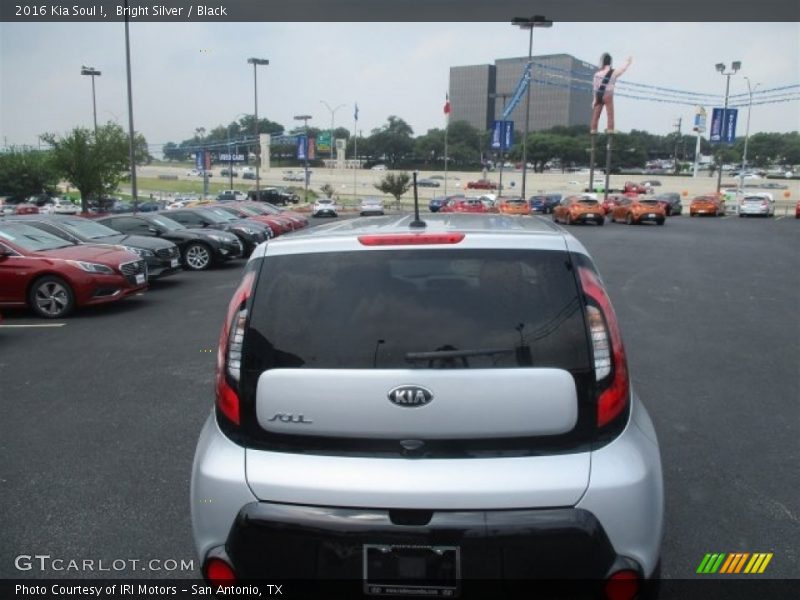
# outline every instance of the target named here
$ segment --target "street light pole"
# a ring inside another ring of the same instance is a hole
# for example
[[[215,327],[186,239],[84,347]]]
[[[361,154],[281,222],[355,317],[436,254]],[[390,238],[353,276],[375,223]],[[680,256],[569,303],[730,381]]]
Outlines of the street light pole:
[[[261,65],[264,66],[269,65],[269,60],[265,59],[253,58],[252,57],[247,59],[248,64],[253,64],[254,84],[254,132],[256,148],[258,150],[260,148],[259,143],[258,116],[257,76],[257,66]],[[256,198],[260,200],[260,153],[256,151]]]
[[[133,114],[132,91],[131,73],[130,52],[129,31],[128,0],[125,0],[124,4],[125,10],[125,18],[124,22],[125,36],[126,65],[127,83],[127,94],[129,118],[129,155],[131,175],[131,185],[134,208],[134,213],[138,205],[138,195],[136,169],[134,146],[134,125]]]
[[[95,137],[97,134],[97,113],[96,106],[95,83],[95,76],[100,76],[102,72],[91,67],[81,66],[81,75],[87,76],[91,76],[92,86],[93,114]]]
[[[333,137],[334,133],[334,116],[336,111],[346,105],[341,104],[332,109],[327,102],[321,100],[320,102],[330,111],[331,115],[330,143],[330,157],[332,164],[333,169],[334,151],[334,142]]]
[[[309,182],[308,163],[308,152],[309,148],[308,129],[308,120],[313,117],[310,115],[296,115],[293,119],[304,121],[304,134],[305,138],[304,151],[304,202],[308,204],[308,186]]]
[[[535,15],[527,19],[519,17],[512,20],[512,24],[518,26],[522,29],[529,29],[528,63],[532,63],[532,43],[533,29],[536,27],[551,27],[553,22],[540,15]],[[531,81],[527,87],[526,98],[526,105],[523,142],[522,179],[522,199],[526,198],[527,153],[527,141],[529,130],[530,108],[531,86],[533,77],[531,68]]]
[[[730,79],[731,75],[736,73],[741,67],[741,61],[734,61],[731,66],[732,70],[727,73],[725,72],[726,66],[724,63],[717,63],[715,66],[716,70],[726,77],[726,87],[723,112],[722,115],[722,125],[720,129],[721,134],[725,132],[727,117],[727,112],[729,96]],[[722,165],[720,160],[718,171],[716,193],[720,194],[721,185]]]
[[[743,153],[742,166],[739,179],[739,189],[741,189],[743,185],[744,172],[747,166],[747,156],[749,136],[750,119],[752,104],[752,96],[753,92],[761,83],[757,83],[751,88],[750,78],[746,76],[744,78],[747,82],[749,98],[748,109],[748,113],[746,127],[746,135]]]

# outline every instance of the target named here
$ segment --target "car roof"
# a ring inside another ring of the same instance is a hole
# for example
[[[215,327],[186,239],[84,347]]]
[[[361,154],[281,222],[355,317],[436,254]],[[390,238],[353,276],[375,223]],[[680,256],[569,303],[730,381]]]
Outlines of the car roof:
[[[499,214],[434,214],[424,215],[425,229],[410,228],[410,224],[414,219],[413,215],[356,218],[297,231],[288,236],[275,239],[266,244],[253,254],[253,258],[266,255],[335,251],[358,250],[368,249],[358,242],[357,238],[364,235],[429,234],[464,233],[467,237],[456,247],[527,249],[569,250],[588,255],[587,251],[576,238],[550,221],[536,217],[529,219],[521,219]],[[438,248],[453,248],[453,245],[437,245]],[[407,246],[387,246],[393,248]]]

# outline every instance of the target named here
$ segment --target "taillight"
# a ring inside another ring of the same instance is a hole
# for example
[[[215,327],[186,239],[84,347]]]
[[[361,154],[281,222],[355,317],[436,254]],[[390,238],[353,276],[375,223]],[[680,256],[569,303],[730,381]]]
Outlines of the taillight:
[[[240,425],[240,404],[238,392],[238,387],[240,376],[242,349],[247,313],[246,303],[251,293],[255,277],[255,270],[246,273],[230,301],[226,320],[223,326],[218,346],[216,374],[216,405],[220,412],[232,423],[236,425]]]
[[[594,356],[595,379],[601,388],[597,402],[597,426],[603,427],[622,414],[628,405],[630,393],[626,357],[615,314],[603,285],[594,271],[585,267],[579,267],[578,271],[582,286],[587,299],[586,318]]]
[[[604,588],[604,595],[607,600],[633,600],[639,594],[640,588],[640,579],[637,572],[630,570],[623,570],[615,573],[608,578]]]
[[[207,560],[204,566],[204,573],[206,578],[215,588],[219,586],[227,587],[236,583],[236,576],[232,567],[226,562],[219,558],[214,557]]]
[[[407,234],[378,234],[358,236],[358,240],[362,245],[369,246],[404,245],[454,244],[461,242],[465,238],[465,233],[444,233],[440,234],[436,233],[431,234],[427,233],[411,233]]]

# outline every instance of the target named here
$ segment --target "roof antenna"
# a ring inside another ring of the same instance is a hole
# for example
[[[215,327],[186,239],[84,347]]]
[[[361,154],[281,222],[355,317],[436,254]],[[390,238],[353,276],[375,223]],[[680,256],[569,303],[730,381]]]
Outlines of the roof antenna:
[[[418,174],[416,170],[413,173],[414,205],[415,219],[409,225],[410,228],[424,228],[427,226],[425,222],[420,219],[419,212],[418,195],[417,176]]]

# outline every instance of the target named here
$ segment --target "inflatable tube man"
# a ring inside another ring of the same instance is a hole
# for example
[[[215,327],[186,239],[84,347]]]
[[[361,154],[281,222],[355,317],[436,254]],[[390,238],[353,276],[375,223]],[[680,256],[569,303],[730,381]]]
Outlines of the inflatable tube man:
[[[624,66],[618,69],[612,68],[612,58],[610,54],[604,53],[601,58],[600,69],[594,74],[593,85],[592,115],[590,129],[592,135],[597,133],[599,118],[605,106],[607,118],[607,126],[606,133],[611,134],[615,133],[614,124],[614,117],[613,94],[616,80],[625,72],[632,62],[632,58],[628,57]]]

